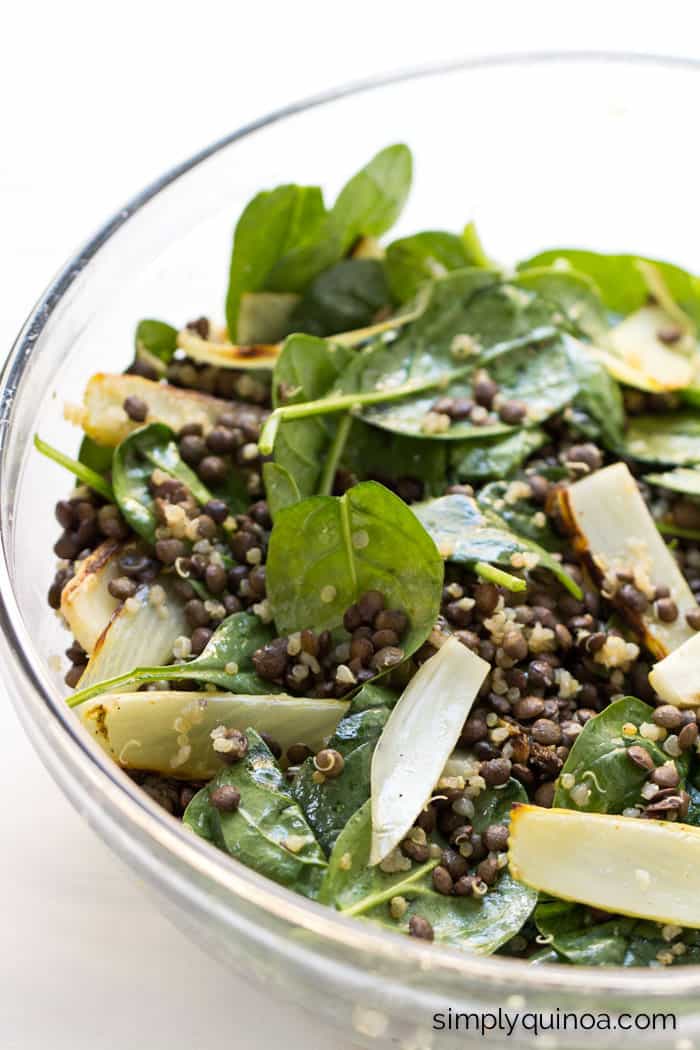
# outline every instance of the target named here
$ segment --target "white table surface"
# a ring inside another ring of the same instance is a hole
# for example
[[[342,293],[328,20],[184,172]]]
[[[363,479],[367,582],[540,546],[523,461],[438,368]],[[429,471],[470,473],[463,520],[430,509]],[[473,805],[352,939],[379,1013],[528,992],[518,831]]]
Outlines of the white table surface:
[[[36,297],[67,256],[117,207],[168,166],[247,120],[298,97],[372,73],[478,53],[589,48],[664,52],[700,56],[694,0],[607,2],[476,3],[471,0],[331,3],[170,3],[126,0],[118,5],[24,0],[3,17],[0,87],[0,354],[7,348]],[[0,706],[0,1050],[109,1050],[113,1048],[211,1050],[214,1046],[313,1048],[322,1042],[309,1016],[267,999],[263,991],[244,987],[180,935],[155,909],[137,881],[81,821],[41,767],[6,698]]]

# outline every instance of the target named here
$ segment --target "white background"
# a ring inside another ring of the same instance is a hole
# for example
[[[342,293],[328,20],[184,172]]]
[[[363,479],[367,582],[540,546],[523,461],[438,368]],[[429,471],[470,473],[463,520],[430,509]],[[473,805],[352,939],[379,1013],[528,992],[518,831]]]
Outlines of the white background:
[[[695,0],[551,2],[334,0],[324,2],[196,2],[49,3],[24,0],[2,16],[0,68],[0,355],[4,354],[36,297],[68,255],[126,200],[165,169],[234,128],[289,101],[359,77],[471,54],[556,49],[637,50],[700,57],[700,18]],[[0,717],[0,1050],[142,1050],[277,1047],[313,1049],[321,1043],[308,1020],[238,983],[184,939],[155,910],[141,887],[73,812],[42,769],[4,696]]]

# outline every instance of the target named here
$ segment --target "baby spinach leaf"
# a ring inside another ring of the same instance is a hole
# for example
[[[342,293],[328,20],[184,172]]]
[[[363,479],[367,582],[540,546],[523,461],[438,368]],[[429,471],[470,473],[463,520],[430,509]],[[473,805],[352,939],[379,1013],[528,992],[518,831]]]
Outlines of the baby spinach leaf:
[[[275,406],[297,404],[322,398],[334,384],[352,355],[351,351],[337,344],[308,335],[292,335],[285,342],[274,370],[273,395]],[[310,496],[316,492],[323,469],[324,459],[336,433],[337,421],[333,416],[316,415],[301,419],[282,422],[276,437],[274,448],[274,464],[286,470],[301,496]],[[287,489],[287,499],[292,491]]]
[[[448,452],[451,470],[459,481],[475,481],[507,477],[515,471],[535,452],[547,442],[547,435],[539,427],[516,430],[506,434],[482,440],[475,438],[469,441],[457,442],[449,447]]]
[[[266,569],[267,592],[279,632],[287,633],[313,626],[316,631],[340,626],[345,610],[364,592],[375,588],[384,594],[387,606],[404,609],[411,623],[401,645],[408,656],[427,638],[439,611],[443,572],[441,559],[432,540],[403,501],[379,484],[365,481],[339,497],[314,496],[279,512],[271,534]]]
[[[621,391],[619,385],[603,365],[594,358],[583,343],[568,337],[565,341],[566,350],[578,388],[573,405],[574,411],[583,412],[590,422],[589,426],[579,419],[578,426],[587,436],[595,439],[599,437],[608,448],[618,448],[623,440],[625,417]],[[575,415],[572,422],[577,423]]]
[[[580,274],[585,274],[595,283],[607,308],[617,314],[624,315],[631,313],[644,305],[647,300],[649,289],[638,263],[651,263],[658,271],[676,303],[698,323],[700,322],[700,279],[679,267],[665,262],[629,254],[606,254],[576,249],[562,248],[545,251],[519,264],[518,269],[522,272],[532,268],[568,265]]]
[[[297,485],[289,471],[281,465],[273,462],[265,462],[262,473],[266,497],[271,516],[273,520],[281,509],[292,505],[300,500],[301,496]]]
[[[134,431],[118,445],[113,454],[112,476],[115,499],[124,517],[138,535],[154,544],[157,524],[153,498],[149,485],[151,475],[156,467],[182,482],[202,504],[212,497],[209,491],[180,457],[173,431],[163,423],[151,423]]]
[[[412,157],[407,147],[399,144],[383,149],[343,187],[332,209],[325,215],[312,235],[278,257],[267,278],[266,287],[274,291],[303,292],[316,275],[342,258],[361,235],[378,237],[393,225],[402,209],[410,189],[412,174]]]
[[[105,474],[111,471],[112,466],[113,448],[100,445],[86,434],[82,439],[78,455],[79,462],[96,472],[100,474]]]
[[[284,777],[267,746],[256,732],[249,728],[246,732],[249,743],[248,753],[242,760],[220,771],[215,778],[193,798],[183,817],[184,823],[198,834],[257,872],[312,899],[316,898],[326,867],[325,858],[300,808],[290,795]],[[240,793],[240,804],[234,812],[222,812],[214,807],[210,799],[211,792],[222,786],[234,786]]]
[[[587,274],[571,269],[563,270],[554,266],[532,267],[520,272],[512,282],[518,287],[535,292],[542,298],[556,304],[563,316],[562,320],[574,332],[581,332],[593,339],[604,336],[610,326],[607,314],[594,281]]]
[[[406,932],[411,915],[418,914],[431,922],[436,940],[467,951],[487,954],[494,951],[518,932],[530,914],[536,901],[536,892],[515,881],[505,869],[494,887],[481,899],[441,895],[432,888],[431,872],[439,861],[433,860],[405,872],[387,874],[378,867],[367,867],[372,832],[369,800],[349,821],[335,844],[318,899],[350,915],[360,916],[386,928]],[[490,823],[508,822],[511,803],[525,800],[525,793],[519,784],[511,780],[503,789],[483,793],[475,801],[475,816],[472,822],[476,831],[483,831]],[[392,919],[388,904],[394,896],[403,896],[408,903],[408,909],[400,920]]]
[[[495,513],[517,536],[526,537],[551,552],[565,550],[566,542],[552,530],[546,519],[541,523],[542,508],[531,499],[524,498],[512,499],[509,493],[511,481],[494,481],[480,489],[476,497],[478,506],[486,513]],[[527,483],[527,478],[522,479]]]
[[[397,697],[391,692],[376,686],[365,686],[354,700],[348,713],[340,722],[327,745],[342,754],[345,763],[341,776],[319,784],[314,779],[315,767],[312,758],[307,759],[295,779],[292,794],[301,807],[318,840],[326,853],[330,853],[338,837],[350,818],[370,796],[370,771],[372,754]]]
[[[144,352],[167,364],[171,361],[177,348],[177,339],[178,333],[176,328],[162,321],[150,319],[143,319],[137,326],[135,333],[135,350],[137,354]]]
[[[239,218],[234,234],[226,306],[227,327],[232,340],[236,340],[238,314],[242,293],[264,290],[295,291],[292,287],[274,288],[270,283],[270,276],[279,260],[314,240],[321,231],[327,215],[320,189],[289,184],[259,193],[250,201]]]
[[[217,628],[202,653],[190,661],[162,666],[138,668],[114,678],[103,681],[72,694],[68,701],[69,706],[73,707],[95,696],[127,686],[156,681],[194,681],[205,684],[212,684],[233,693],[266,695],[280,691],[271,682],[261,680],[253,670],[252,656],[255,651],[273,638],[273,628],[262,623],[257,616],[241,611],[228,617]]]
[[[679,466],[691,465],[700,462],[700,418],[697,413],[687,412],[633,416],[629,420],[622,451],[631,458],[643,462]]]
[[[535,911],[535,920],[542,936],[547,938],[552,948],[568,962],[577,965],[616,966],[658,966],[657,956],[660,952],[669,953],[669,965],[686,965],[700,962],[700,931],[686,929],[677,939],[686,945],[686,952],[678,956],[669,951],[673,944],[662,937],[662,924],[620,916],[612,916],[601,921],[598,915],[586,906],[565,901],[544,899],[539,902]]]
[[[390,295],[383,267],[376,259],[344,259],[320,273],[311,283],[290,318],[289,330],[319,336],[325,336],[370,326],[379,310],[390,303]]]
[[[394,241],[386,248],[385,267],[392,296],[399,303],[409,302],[426,282],[443,276],[449,272],[471,266],[489,265],[483,258],[483,253],[472,252],[465,237],[442,231],[426,231]]]
[[[114,497],[111,484],[100,473],[78,460],[73,459],[47,443],[35,433],[34,438],[34,445],[37,450],[49,459],[68,470],[81,482],[89,487],[109,501],[113,501]]]
[[[485,366],[499,386],[503,397],[521,400],[528,406],[528,420],[531,424],[546,418],[569,402],[578,391],[569,360],[560,342],[551,338],[556,332],[551,320],[555,309],[533,294],[506,284],[498,284],[497,272],[474,268],[455,272],[434,283],[427,306],[414,323],[404,328],[392,343],[378,343],[357,357],[341,377],[335,392],[346,395],[389,392],[409,384],[442,381],[441,394],[468,397],[472,392],[471,374]],[[427,437],[422,425],[437,395],[424,387],[424,391],[364,407],[362,414],[367,421],[393,431]],[[439,438],[485,437],[511,430],[501,422],[479,427],[469,422],[454,422]],[[457,337],[467,335],[474,341],[474,352],[465,355]]]
[[[354,419],[350,436],[346,444],[340,465],[349,470],[361,480],[367,479],[379,481],[389,487],[399,479],[412,479],[422,482],[425,495],[437,495],[445,490],[447,482],[448,446],[441,442],[426,442],[421,439],[389,432],[372,426],[359,419]]]
[[[581,593],[579,586],[563,569],[560,563],[534,541],[526,537],[521,537],[512,532],[496,514],[489,510],[481,510],[473,498],[459,494],[453,494],[416,504],[411,508],[435,542],[438,550],[446,560],[473,566],[481,562],[511,568],[524,566],[519,563],[523,554],[537,554],[537,567],[549,569],[570,593],[580,599]]]
[[[648,771],[641,769],[629,759],[627,752],[631,746],[642,747],[648,752],[657,767],[670,760],[670,756],[657,744],[638,733],[627,736],[622,727],[632,725],[638,728],[644,723],[652,724],[653,709],[634,697],[626,697],[613,703],[602,712],[588,721],[576,740],[562,769],[554,799],[554,806],[600,813],[618,813],[639,803],[641,790],[648,777]],[[688,755],[682,755],[674,760],[682,783],[687,775]],[[588,789],[587,799],[575,801],[570,792],[579,785],[585,785]],[[574,782],[568,787],[563,787],[562,778],[574,776]]]
[[[382,150],[343,187],[331,211],[331,223],[334,229],[340,231],[341,252],[346,252],[361,235],[379,237],[390,229],[398,219],[410,191],[412,179],[412,156],[408,147],[398,143]]]
[[[645,475],[644,480],[654,486],[681,493],[693,497],[700,497],[700,467],[688,468],[678,467],[670,471]]]

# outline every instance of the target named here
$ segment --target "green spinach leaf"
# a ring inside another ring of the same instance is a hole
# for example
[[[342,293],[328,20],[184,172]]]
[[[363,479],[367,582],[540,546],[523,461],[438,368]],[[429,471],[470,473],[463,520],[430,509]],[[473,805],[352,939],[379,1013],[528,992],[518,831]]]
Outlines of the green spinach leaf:
[[[273,288],[269,278],[279,260],[316,239],[323,227],[327,215],[320,189],[316,187],[304,187],[291,184],[257,194],[248,204],[239,218],[234,234],[226,306],[227,327],[232,340],[237,339],[237,322],[242,293],[265,290],[294,291],[292,287]]]
[[[622,449],[623,453],[631,458],[642,462],[662,464],[672,466],[682,466],[700,463],[700,418],[697,413],[688,411],[669,414],[642,415],[630,417]]]
[[[114,448],[100,445],[86,434],[82,439],[78,455],[79,462],[96,472],[103,475],[111,472],[113,454]]]
[[[400,479],[411,479],[422,482],[425,496],[437,495],[443,492],[448,482],[448,446],[441,442],[426,442],[421,439],[389,432],[372,426],[359,419],[354,419],[350,435],[346,444],[341,461],[341,466],[350,471],[360,480],[376,480],[388,486]]]
[[[537,893],[513,880],[505,869],[495,886],[481,899],[441,895],[432,888],[431,872],[439,861],[431,860],[406,872],[387,874],[378,867],[367,867],[372,832],[369,800],[350,820],[336,842],[318,899],[350,915],[360,916],[390,929],[406,932],[411,915],[418,914],[431,922],[436,940],[469,951],[486,954],[494,951],[518,932],[532,911]],[[508,822],[511,803],[526,800],[522,786],[511,780],[504,788],[485,792],[475,800],[475,816],[472,822],[476,831],[483,831],[491,823]],[[408,908],[401,920],[392,919],[388,904],[394,896],[402,896],[408,903]]]
[[[700,467],[688,468],[678,467],[670,471],[645,475],[644,480],[655,486],[694,497],[700,497]]]
[[[177,339],[178,333],[176,328],[162,321],[150,319],[143,319],[137,326],[135,333],[135,349],[137,356],[144,352],[167,364],[171,361],[177,348]]]
[[[274,291],[303,292],[315,276],[341,259],[361,235],[378,237],[393,225],[402,209],[410,189],[412,174],[412,158],[407,146],[397,144],[381,151],[343,187],[332,209],[326,213],[313,234],[298,245],[279,255],[267,278],[266,287]]]
[[[572,409],[584,414],[586,421],[577,420],[574,413],[572,422],[589,437],[601,440],[609,448],[619,448],[623,440],[625,417],[622,396],[619,385],[603,365],[593,357],[584,344],[572,339],[565,339],[566,350],[578,388]]]
[[[409,617],[409,627],[401,645],[408,656],[427,638],[439,611],[443,574],[442,562],[434,544],[409,508],[398,497],[377,483],[367,481],[352,488],[341,497],[314,496],[279,512],[271,534],[266,569],[267,592],[280,634],[312,627],[317,630],[339,627],[346,609],[365,591],[373,589],[383,592],[388,606],[403,609]]]
[[[274,519],[280,510],[292,505],[300,500],[301,496],[297,485],[289,471],[281,465],[273,462],[265,462],[263,466],[263,479],[266,497],[271,516]]]
[[[606,334],[610,326],[607,314],[594,281],[586,274],[571,269],[563,270],[554,266],[545,267],[528,268],[520,273],[512,282],[518,287],[535,292],[542,298],[556,304],[563,316],[562,320],[575,333],[582,333],[594,340]]]
[[[245,757],[234,765],[221,770],[213,781],[199,792],[191,801],[183,818],[184,823],[198,834],[257,872],[312,899],[316,898],[326,869],[325,858],[299,806],[290,795],[284,777],[267,746],[253,729],[246,729],[250,747]],[[234,786],[240,793],[240,804],[234,812],[222,812],[213,806],[210,797],[212,791],[223,786]]]
[[[200,503],[206,503],[211,497],[210,492],[180,457],[173,431],[163,423],[151,423],[134,431],[114,449],[112,474],[114,497],[124,517],[136,533],[151,543],[155,542],[157,522],[149,481],[155,467],[160,469],[183,483]]]
[[[69,471],[81,482],[89,487],[109,501],[114,499],[112,487],[102,474],[78,460],[73,459],[47,443],[36,434],[33,439],[35,448],[46,457]]]
[[[483,252],[476,252],[465,237],[442,231],[426,231],[394,241],[387,247],[385,259],[386,272],[392,296],[399,304],[412,300],[426,282],[445,276],[449,272],[471,266],[487,266],[488,262],[483,258]]]
[[[631,761],[627,753],[630,746],[643,747],[658,767],[671,760],[658,744],[637,733],[629,735],[622,728],[653,723],[653,710],[647,704],[633,697],[626,697],[613,703],[602,712],[589,720],[576,740],[562,769],[554,799],[554,806],[591,812],[616,814],[639,803],[641,790],[648,777],[648,772]],[[687,774],[688,756],[684,754],[674,760],[681,779],[681,788]],[[583,793],[570,794],[583,784],[589,791]]]
[[[194,681],[205,684],[212,684],[234,693],[263,695],[278,692],[278,686],[258,678],[253,668],[252,657],[254,652],[272,639],[273,632],[271,627],[262,623],[257,616],[243,611],[227,617],[215,631],[202,653],[190,661],[162,666],[137,668],[120,676],[103,681],[72,694],[68,701],[71,707],[102,693],[117,690],[127,686],[156,681]]]
[[[566,541],[556,534],[545,519],[541,521],[542,508],[530,498],[519,498],[514,500],[510,497],[511,481],[494,481],[484,486],[476,495],[477,505],[486,513],[496,514],[506,525],[511,530],[519,536],[528,538],[549,552],[563,552],[566,548]],[[527,476],[523,480],[527,483]]]
[[[586,906],[565,901],[544,899],[539,902],[535,911],[535,920],[542,936],[547,938],[551,947],[570,964],[596,966],[658,966],[658,954],[663,953],[667,960],[666,965],[680,965],[697,964],[700,959],[700,930],[686,930],[671,942],[663,938],[661,924],[622,916],[612,916],[601,921],[599,915]],[[676,955],[670,949],[677,943],[684,943],[685,953]]]
[[[457,442],[448,449],[450,468],[458,481],[475,481],[507,477],[519,468],[535,452],[547,442],[548,438],[544,431],[536,427],[516,430],[507,434],[481,440],[477,439],[461,442]]]
[[[289,330],[319,336],[327,336],[369,326],[373,323],[379,310],[390,303],[390,294],[382,264],[376,259],[344,259],[320,273],[311,283],[290,318]]]
[[[296,404],[322,399],[332,387],[352,356],[352,352],[344,347],[312,336],[292,335],[286,340],[274,370],[273,385],[273,401],[275,406]],[[324,462],[339,424],[333,416],[316,415],[305,418],[283,422],[279,428],[274,445],[274,463],[286,470],[302,498],[316,493],[323,470]],[[292,490],[288,488],[285,496],[288,500]]]
[[[314,779],[315,766],[312,758],[307,759],[295,779],[292,794],[301,807],[318,840],[326,853],[330,853],[338,837],[351,817],[370,796],[370,771],[372,754],[397,697],[390,691],[377,686],[365,685],[353,702],[349,711],[339,724],[328,745],[342,755],[345,763],[341,776],[319,784]]]
[[[409,383],[444,382],[443,394],[468,397],[472,392],[471,376],[478,368],[487,367],[505,399],[519,399],[527,405],[529,425],[541,421],[570,402],[578,391],[567,354],[560,340],[550,338],[556,334],[551,318],[555,309],[535,295],[507,284],[497,284],[498,274],[488,270],[474,268],[455,272],[434,283],[426,309],[390,343],[378,343],[357,357],[341,376],[335,392],[350,395],[392,391]],[[426,434],[423,423],[437,396],[432,389],[363,408],[362,415],[367,421],[390,430],[418,436],[456,439],[506,433],[512,428],[501,422],[480,427],[468,422],[453,422],[448,431],[436,435]],[[472,338],[474,351],[465,356],[458,335]]]
[[[599,291],[605,306],[615,313],[623,316],[633,312],[646,303],[649,291],[648,285],[639,267],[639,261],[652,264],[659,272],[676,303],[698,323],[700,323],[700,279],[679,267],[665,262],[631,254],[607,254],[575,249],[559,248],[543,252],[519,264],[518,269],[522,272],[536,267],[569,266],[579,274],[584,274],[592,280]]]
[[[435,542],[438,550],[446,560],[469,565],[484,563],[511,568],[524,568],[523,555],[537,555],[536,567],[549,569],[570,593],[580,599],[581,593],[579,586],[564,570],[558,561],[530,538],[516,536],[493,511],[481,510],[473,498],[459,494],[452,494],[422,503],[414,504],[411,508]]]

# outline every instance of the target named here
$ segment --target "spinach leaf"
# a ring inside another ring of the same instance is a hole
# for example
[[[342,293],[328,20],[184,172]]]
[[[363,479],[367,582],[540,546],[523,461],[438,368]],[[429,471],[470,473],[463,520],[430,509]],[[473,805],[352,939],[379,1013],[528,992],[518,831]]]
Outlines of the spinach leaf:
[[[646,303],[649,291],[648,285],[639,267],[639,262],[652,264],[659,272],[675,302],[698,323],[700,323],[700,279],[679,267],[665,262],[631,254],[606,254],[574,249],[562,248],[545,251],[517,265],[520,272],[537,267],[563,266],[567,264],[580,274],[585,274],[593,281],[600,293],[604,304],[610,310],[622,316],[631,313]]]
[[[265,290],[294,291],[292,287],[272,288],[270,276],[279,260],[316,239],[323,227],[327,215],[320,189],[289,184],[259,193],[250,201],[239,218],[234,234],[226,306],[227,328],[232,341],[237,338],[237,322],[242,293]]]
[[[638,729],[644,723],[652,723],[653,709],[636,698],[626,697],[613,703],[602,712],[589,720],[576,740],[562,769],[554,799],[554,806],[600,813],[618,813],[639,803],[641,790],[648,777],[648,771],[641,769],[629,759],[627,752],[631,746],[642,747],[648,752],[657,767],[672,759],[658,744],[647,739],[639,733],[627,736],[622,727],[633,725]],[[688,756],[684,754],[674,760],[681,779],[681,786],[687,774]],[[588,787],[587,797],[573,799],[571,793],[579,784]]]
[[[314,779],[315,766],[312,758],[307,759],[295,779],[292,794],[301,807],[318,840],[326,853],[330,853],[338,837],[350,818],[370,796],[370,768],[374,748],[397,698],[392,692],[376,686],[366,685],[355,698],[348,713],[340,722],[327,745],[342,754],[345,763],[341,777],[319,784]]]
[[[593,339],[606,335],[610,326],[607,314],[594,281],[587,274],[571,270],[563,270],[554,266],[531,268],[520,272],[512,282],[518,287],[535,292],[542,298],[555,304],[563,314],[563,320],[572,331],[581,332]]]
[[[331,335],[369,326],[374,320],[379,310],[390,303],[390,295],[383,267],[376,259],[344,259],[320,273],[311,283],[290,318],[289,330],[319,336]]]
[[[156,358],[166,364],[171,361],[177,348],[177,339],[178,333],[176,328],[162,321],[150,319],[143,319],[137,326],[135,333],[135,349],[137,356],[143,352]]]
[[[297,485],[289,471],[280,464],[272,462],[265,462],[262,472],[266,498],[271,516],[274,519],[280,510],[292,505],[300,500],[301,496]]]
[[[404,303],[414,298],[422,285],[429,281],[444,276],[449,272],[471,266],[488,266],[481,253],[470,250],[471,246],[465,237],[442,231],[426,231],[394,241],[386,249],[385,268],[392,296],[398,303]]]
[[[113,454],[112,475],[115,499],[124,517],[136,533],[151,543],[155,543],[157,522],[149,481],[155,466],[185,484],[200,503],[206,503],[212,496],[196,475],[180,457],[173,431],[163,423],[151,423],[134,431],[118,445]]]
[[[308,335],[292,335],[285,342],[275,367],[273,379],[273,402],[275,406],[296,404],[321,399],[334,384],[352,355],[351,351],[337,344]],[[337,421],[332,417],[317,415],[297,420],[289,420],[281,424],[275,440],[274,453],[275,464],[287,471],[301,496],[310,496],[316,492],[323,471],[324,459],[337,429]],[[288,487],[286,497],[290,497],[291,491]]]
[[[680,466],[700,463],[700,418],[697,413],[687,412],[633,416],[629,420],[622,451],[631,458],[643,462]]]
[[[437,495],[443,492],[448,482],[448,446],[441,442],[426,442],[421,439],[389,432],[372,426],[359,419],[353,419],[351,432],[342,455],[341,466],[349,470],[360,479],[376,480],[391,487],[398,479],[411,479],[423,482],[424,495]]]
[[[516,430],[507,434],[481,440],[477,439],[456,443],[449,447],[448,453],[451,470],[459,481],[475,481],[507,477],[519,468],[530,456],[547,442],[548,438],[544,431],[536,427]]]
[[[366,482],[353,487],[340,498],[316,496],[280,511],[271,532],[266,570],[267,591],[279,633],[288,633],[310,627],[319,630],[335,628],[342,623],[344,612],[365,591],[373,589],[383,592],[388,606],[403,609],[409,617],[409,627],[401,645],[408,656],[427,638],[439,611],[443,574],[443,564],[432,540],[403,501],[376,482]]]
[[[46,457],[69,471],[81,482],[89,487],[109,501],[114,499],[112,488],[109,483],[100,473],[78,460],[73,459],[47,443],[36,434],[33,439],[35,448]]]
[[[538,515],[542,513],[542,508],[532,500],[527,498],[511,499],[509,492],[512,483],[508,481],[494,481],[480,489],[476,497],[478,506],[485,513],[496,514],[517,536],[526,537],[551,552],[563,552],[566,548],[566,541],[556,534],[546,520],[541,525]],[[527,476],[523,479],[527,484]]]
[[[198,834],[257,872],[312,899],[316,898],[326,869],[325,858],[301,810],[289,793],[285,779],[267,746],[256,732],[250,728],[246,730],[250,747],[244,759],[224,769],[192,799],[183,817],[184,823]],[[240,804],[234,812],[222,812],[214,807],[210,799],[211,791],[223,786],[234,786],[240,793]]]
[[[536,423],[563,407],[576,395],[577,387],[565,349],[555,336],[551,317],[556,310],[535,295],[507,284],[496,284],[498,273],[474,268],[455,272],[434,283],[425,311],[391,343],[378,343],[357,357],[340,378],[336,392],[346,395],[389,392],[410,383],[423,384],[443,380],[442,394],[469,397],[472,392],[471,374],[485,366],[501,389],[502,397],[522,400],[528,407],[528,423]],[[393,431],[428,437],[422,428],[437,394],[425,391],[364,407],[362,414],[367,421]],[[493,434],[510,432],[511,428],[501,422],[479,427],[469,422],[453,422],[448,431],[439,433],[440,439],[483,438]],[[464,357],[460,343],[454,337],[469,335],[476,351]]]
[[[446,560],[473,566],[479,563],[520,568],[526,567],[521,556],[537,554],[537,567],[548,569],[572,595],[580,599],[581,590],[574,580],[566,573],[558,561],[530,538],[516,536],[493,511],[481,510],[473,498],[459,494],[453,494],[416,504],[411,508],[435,542],[437,548]]]
[[[654,922],[613,915],[601,922],[599,916],[586,906],[565,901],[544,899],[539,902],[535,911],[535,920],[542,935],[547,938],[552,948],[571,964],[605,966],[656,966],[658,953],[668,955],[667,965],[679,965],[697,964],[700,959],[700,931],[687,929],[672,943],[662,937],[662,925]],[[669,950],[677,941],[686,945],[686,951],[678,956]]]
[[[619,385],[602,364],[593,357],[584,344],[572,339],[565,339],[566,350],[578,387],[573,406],[574,414],[572,422],[588,436],[595,439],[599,437],[608,448],[619,448],[623,440],[625,417],[622,396]],[[590,424],[576,419],[577,410],[590,420]]]
[[[481,899],[440,895],[432,887],[431,872],[439,861],[431,860],[406,872],[387,874],[378,867],[367,867],[372,832],[369,800],[350,820],[336,842],[318,899],[348,914],[362,917],[390,929],[405,932],[412,914],[421,915],[431,923],[436,940],[458,948],[483,954],[491,953],[517,933],[533,909],[537,893],[513,880],[505,869],[495,886]],[[508,822],[511,803],[525,800],[525,793],[519,784],[511,780],[504,788],[484,792],[475,801],[475,816],[472,822],[476,831],[483,831],[490,823]],[[408,903],[408,910],[401,920],[392,919],[388,902],[395,896],[403,896]]]
[[[100,445],[86,434],[82,439],[78,455],[78,459],[80,463],[98,473],[103,475],[111,471],[112,466],[113,448]]]
[[[316,275],[342,258],[361,235],[378,237],[393,225],[402,209],[410,189],[412,174],[412,158],[407,146],[397,144],[381,151],[343,187],[333,207],[323,218],[312,235],[296,246],[279,255],[266,280],[266,287],[274,291],[303,292]]]
[[[681,493],[693,497],[700,497],[700,467],[688,468],[678,467],[670,471],[645,475],[644,480],[654,486]]]
[[[102,693],[116,690],[127,686],[156,681],[194,681],[205,684],[213,684],[233,693],[263,695],[279,692],[279,688],[259,678],[253,669],[252,657],[254,652],[272,639],[273,631],[271,627],[262,623],[257,616],[243,611],[227,617],[215,631],[202,653],[190,661],[162,666],[137,668],[120,676],[103,681],[72,694],[68,701],[71,707]]]

